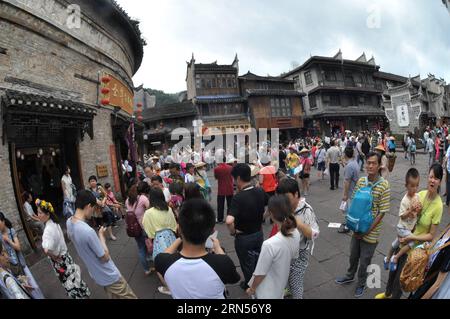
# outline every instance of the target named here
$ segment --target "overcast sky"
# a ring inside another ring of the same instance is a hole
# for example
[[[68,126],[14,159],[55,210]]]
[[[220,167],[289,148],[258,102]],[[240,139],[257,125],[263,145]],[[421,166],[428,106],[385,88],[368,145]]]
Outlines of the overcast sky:
[[[277,75],[290,70],[295,63],[302,64],[312,55],[331,56],[341,49],[345,59],[356,59],[365,51],[368,59],[373,55],[383,71],[394,73],[405,76],[421,74],[422,78],[431,73],[450,82],[450,15],[440,0],[323,0],[319,1],[305,0],[117,0],[131,17],[141,21],[141,29],[147,42],[142,66],[134,78],[135,87],[143,83],[145,87],[164,90],[171,93],[186,90],[186,63],[194,52],[197,63],[209,63],[217,60],[219,64],[231,64],[237,52],[240,62],[240,75],[250,71],[259,75]]]

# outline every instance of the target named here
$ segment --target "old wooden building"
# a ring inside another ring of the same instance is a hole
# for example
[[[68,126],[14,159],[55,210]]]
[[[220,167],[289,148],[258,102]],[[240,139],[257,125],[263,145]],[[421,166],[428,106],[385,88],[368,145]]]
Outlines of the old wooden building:
[[[143,115],[145,128],[144,135],[145,144],[144,153],[149,154],[157,150],[167,150],[179,141],[179,136],[174,134],[174,139],[172,139],[172,134],[176,128],[183,128],[189,131],[192,137],[194,137],[194,130],[193,123],[198,114],[196,106],[191,101],[187,100],[182,102],[168,105],[160,106],[144,110]]]
[[[239,77],[239,83],[241,95],[246,98],[246,102],[248,107],[252,124],[255,129],[269,129],[276,128],[280,129],[280,138],[283,140],[288,140],[299,136],[303,127],[303,106],[302,97],[306,94],[298,92],[294,88],[294,81],[281,78],[280,77],[260,76],[254,74],[249,71],[247,74]]]
[[[283,75],[285,79],[293,80],[296,89],[306,94],[305,100],[306,123],[309,134],[323,133],[327,134],[339,132],[343,133],[347,129],[354,131],[373,129],[385,129],[388,125],[382,103],[382,95],[383,89],[381,83],[373,76],[380,68],[375,62],[374,58],[367,60],[364,54],[356,60],[344,60],[341,51],[333,57],[314,56],[309,59],[301,66]]]
[[[187,63],[187,96],[188,100],[192,100],[198,109],[199,117],[202,121],[205,134],[211,133],[212,129],[216,129],[224,133],[229,129],[233,130],[240,129],[247,131],[251,128],[248,109],[244,97],[240,95],[238,76],[239,70],[239,63],[237,55],[231,65],[220,65],[216,62],[208,64],[197,64],[193,56],[190,62]]]

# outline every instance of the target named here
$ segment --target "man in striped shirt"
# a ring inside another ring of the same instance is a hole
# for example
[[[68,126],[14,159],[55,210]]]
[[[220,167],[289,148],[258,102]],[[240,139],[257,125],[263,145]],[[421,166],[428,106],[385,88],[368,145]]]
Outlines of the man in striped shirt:
[[[381,159],[380,155],[372,152],[368,155],[366,163],[369,185],[376,185],[372,191],[373,200],[372,211],[374,221],[367,234],[354,233],[351,240],[350,249],[350,266],[345,276],[336,279],[336,284],[347,284],[354,281],[354,277],[358,269],[359,262],[358,282],[354,297],[362,297],[366,288],[367,272],[367,268],[371,263],[372,258],[375,252],[378,242],[382,225],[382,220],[385,214],[389,212],[390,208],[390,186],[388,181],[383,179],[380,175]],[[361,178],[357,183],[354,191],[353,196],[357,193],[360,188],[367,186],[365,178]]]

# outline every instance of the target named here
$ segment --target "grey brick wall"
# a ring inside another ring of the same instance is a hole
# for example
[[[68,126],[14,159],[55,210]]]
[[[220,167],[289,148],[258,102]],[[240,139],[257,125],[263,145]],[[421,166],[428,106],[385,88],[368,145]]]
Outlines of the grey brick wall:
[[[55,5],[49,15],[45,12],[28,12],[15,7],[16,4],[26,10],[40,7],[36,4],[43,1],[11,1],[12,5],[0,1],[0,47],[7,50],[6,54],[0,54],[0,97],[7,88],[35,94],[50,95],[57,98],[82,102],[95,107],[97,104],[98,88],[97,82],[99,73],[109,72],[132,88],[132,80],[129,75],[133,69],[128,54],[120,47],[120,40],[106,37],[110,35],[95,29],[98,25],[94,23],[84,23],[85,29],[79,30],[76,40],[69,35],[66,30],[57,23],[65,13],[65,6]],[[107,164],[109,177],[98,180],[102,183],[112,182],[112,172],[109,148],[112,143],[111,108],[100,108],[94,120],[94,137],[93,141],[86,133],[84,140],[79,146],[82,172],[85,186],[90,175],[96,175],[96,164]],[[9,156],[8,140],[5,145],[0,144],[0,173],[3,179],[0,185],[0,208],[13,223],[26,253],[31,250],[21,223],[14,193]],[[91,45],[99,36],[103,40],[96,46]],[[80,75],[91,80],[81,79],[74,75]],[[53,15],[57,21],[49,20]]]
[[[94,138],[92,141],[86,134],[84,141],[80,143],[80,157],[84,181],[84,186],[87,186],[89,176],[93,175],[97,175],[96,169],[96,165],[101,164],[108,166],[108,177],[104,178],[99,178],[98,181],[104,185],[105,183],[109,183],[113,184],[111,160],[109,146],[113,144],[112,137],[112,132],[110,116],[111,116],[111,111],[102,108],[94,119]]]

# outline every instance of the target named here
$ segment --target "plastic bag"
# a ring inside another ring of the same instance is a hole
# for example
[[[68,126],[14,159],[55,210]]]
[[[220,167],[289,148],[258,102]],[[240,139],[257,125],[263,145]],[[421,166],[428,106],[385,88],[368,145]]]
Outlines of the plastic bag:
[[[330,174],[328,167],[324,172],[325,177],[326,176],[329,176]]]

